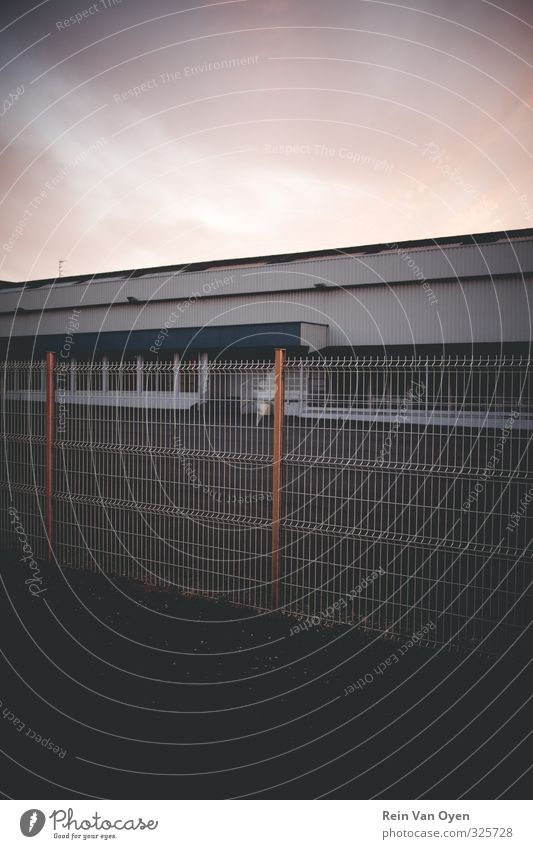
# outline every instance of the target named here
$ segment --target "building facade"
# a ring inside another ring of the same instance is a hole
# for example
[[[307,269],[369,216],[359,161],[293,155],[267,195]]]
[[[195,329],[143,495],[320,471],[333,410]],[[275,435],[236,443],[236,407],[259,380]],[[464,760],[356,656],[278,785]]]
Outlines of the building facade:
[[[196,359],[200,353],[219,359],[270,357],[275,347],[286,347],[290,353],[333,355],[460,353],[527,353],[532,336],[531,297],[533,293],[533,229],[442,238],[275,256],[248,258],[32,281],[22,284],[0,283],[0,343],[6,359],[39,359],[48,349],[60,353],[67,343],[69,356],[81,360],[131,360],[137,356],[147,360]]]

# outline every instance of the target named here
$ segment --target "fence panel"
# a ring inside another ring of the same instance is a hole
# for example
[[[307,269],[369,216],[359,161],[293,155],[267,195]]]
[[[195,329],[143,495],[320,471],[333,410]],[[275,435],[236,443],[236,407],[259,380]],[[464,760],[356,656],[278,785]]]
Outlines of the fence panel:
[[[400,636],[431,625],[428,642],[494,648],[516,637],[525,623],[531,570],[530,547],[532,524],[522,507],[532,499],[531,452],[532,410],[529,362],[518,359],[453,359],[288,361],[288,379],[308,388],[298,414],[288,418],[285,432],[284,540],[285,548],[283,603],[286,610],[325,620],[353,623],[372,631]]]
[[[201,363],[131,365],[94,365],[58,367],[58,374],[73,372],[83,376],[83,392],[92,392],[91,403],[76,404],[78,392],[70,394],[57,444],[56,500],[57,556],[60,562],[137,578],[149,583],[173,585],[179,591],[209,595],[265,609],[270,607],[271,438],[270,428],[257,429],[255,416],[240,411],[240,386],[244,379],[269,373],[269,365],[210,366],[208,394],[200,399]],[[136,385],[139,390],[105,391],[105,386]]]
[[[10,363],[1,373],[2,399],[1,416],[2,452],[0,483],[0,532],[6,544],[16,545],[18,550],[26,557],[45,558],[47,554],[47,544],[44,529],[45,503],[45,364],[41,362],[15,362]]]

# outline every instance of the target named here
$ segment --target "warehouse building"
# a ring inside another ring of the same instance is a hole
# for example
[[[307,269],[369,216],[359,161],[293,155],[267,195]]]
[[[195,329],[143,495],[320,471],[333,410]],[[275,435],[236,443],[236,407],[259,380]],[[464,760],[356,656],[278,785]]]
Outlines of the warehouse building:
[[[247,258],[30,281],[24,284],[0,283],[0,341],[2,355],[8,359],[41,358],[49,349],[78,360],[130,360],[137,356],[147,360],[195,359],[201,354],[211,359],[254,359],[271,356],[277,346],[296,354],[319,352],[323,356],[449,353],[527,353],[532,335],[531,304],[533,265],[533,229],[518,230],[271,256]]]

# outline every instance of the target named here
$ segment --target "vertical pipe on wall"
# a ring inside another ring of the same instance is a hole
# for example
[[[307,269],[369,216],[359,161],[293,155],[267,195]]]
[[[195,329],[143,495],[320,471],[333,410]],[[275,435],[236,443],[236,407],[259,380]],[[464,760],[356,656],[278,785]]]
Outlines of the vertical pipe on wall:
[[[284,406],[285,398],[285,359],[286,353],[284,349],[276,349],[275,356],[275,387],[274,410],[273,461],[272,541],[272,609],[279,608],[280,561],[280,547],[281,491],[282,481],[281,468],[283,445]]]
[[[55,435],[55,379],[54,372],[56,357],[55,352],[46,352],[46,400],[45,443],[45,517],[48,553],[48,561],[52,563],[53,555],[53,531],[54,527],[53,512],[54,453]]]

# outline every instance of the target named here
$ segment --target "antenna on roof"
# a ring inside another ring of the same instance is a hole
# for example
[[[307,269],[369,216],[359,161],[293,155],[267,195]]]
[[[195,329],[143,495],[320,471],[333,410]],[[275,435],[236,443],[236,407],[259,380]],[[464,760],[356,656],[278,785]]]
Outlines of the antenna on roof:
[[[62,276],[63,264],[64,266],[65,261],[64,259],[60,259],[58,262],[58,277],[61,278]]]

